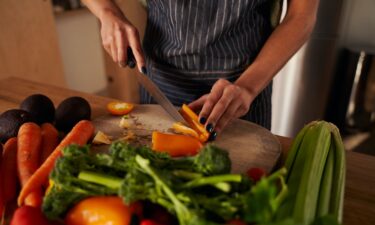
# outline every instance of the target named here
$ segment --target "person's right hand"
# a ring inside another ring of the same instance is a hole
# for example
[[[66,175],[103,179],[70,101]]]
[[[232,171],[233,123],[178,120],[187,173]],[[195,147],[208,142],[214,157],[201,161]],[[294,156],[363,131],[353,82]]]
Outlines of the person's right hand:
[[[101,25],[101,34],[103,47],[112,58],[114,62],[118,63],[120,66],[125,67],[128,61],[127,49],[130,47],[132,51],[136,61],[139,71],[142,71],[142,67],[146,66],[145,63],[143,52],[141,47],[139,34],[137,29],[127,19],[121,12],[115,12],[108,10],[104,11],[100,17]]]

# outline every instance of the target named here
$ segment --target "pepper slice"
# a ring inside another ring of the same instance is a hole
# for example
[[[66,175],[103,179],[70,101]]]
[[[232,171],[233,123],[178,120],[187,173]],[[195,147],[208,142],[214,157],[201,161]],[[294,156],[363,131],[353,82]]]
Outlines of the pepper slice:
[[[207,142],[210,136],[210,133],[205,129],[204,125],[200,123],[198,119],[198,115],[193,111],[185,104],[183,104],[180,110],[180,113],[192,129],[196,131],[198,135],[198,139],[203,143]]]
[[[196,155],[203,146],[201,142],[197,139],[193,137],[185,135],[172,134],[162,133],[155,130],[152,134],[152,150],[160,152],[165,152],[169,154],[173,157],[186,156]]]
[[[132,111],[134,107],[134,105],[130,103],[115,101],[116,102],[111,102],[107,104],[107,108],[108,112],[114,115],[120,116],[125,115]]]
[[[187,126],[180,122],[177,122],[172,125],[172,130],[173,128],[174,132],[191,136],[199,139],[199,134],[193,129]]]

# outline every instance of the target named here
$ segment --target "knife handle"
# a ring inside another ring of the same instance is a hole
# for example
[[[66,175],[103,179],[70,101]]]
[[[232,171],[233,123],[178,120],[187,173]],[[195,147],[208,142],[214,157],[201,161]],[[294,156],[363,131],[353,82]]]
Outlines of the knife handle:
[[[133,53],[131,48],[129,46],[127,49],[127,64],[130,68],[134,68],[136,64],[136,61]]]

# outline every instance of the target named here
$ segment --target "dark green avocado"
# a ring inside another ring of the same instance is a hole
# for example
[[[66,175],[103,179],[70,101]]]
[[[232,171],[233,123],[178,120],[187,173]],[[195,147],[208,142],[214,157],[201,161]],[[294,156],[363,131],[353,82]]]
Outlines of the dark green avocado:
[[[22,124],[28,122],[35,122],[35,121],[32,115],[28,112],[24,110],[16,109],[12,109],[7,111],[6,111],[0,115],[0,142],[5,143],[8,139],[12,137],[16,137],[19,129]]]
[[[81,97],[75,96],[76,97],[71,97],[66,99],[60,103],[56,110],[55,116],[56,128],[61,131],[65,132],[69,132],[73,127],[75,124],[82,120],[90,120],[91,118],[91,109],[90,105],[87,100]]]
[[[40,94],[36,94],[29,96],[21,102],[20,108],[28,112],[32,115],[35,120],[36,123],[40,125],[47,122],[52,123],[53,123],[55,115],[55,108],[53,103],[50,98],[44,95]]]

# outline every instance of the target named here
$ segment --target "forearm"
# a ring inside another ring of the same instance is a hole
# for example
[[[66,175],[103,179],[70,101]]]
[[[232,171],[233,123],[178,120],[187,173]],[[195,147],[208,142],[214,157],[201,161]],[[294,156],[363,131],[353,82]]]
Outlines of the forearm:
[[[109,11],[118,15],[122,15],[122,13],[120,9],[113,0],[83,0],[82,1],[97,18],[101,19],[104,13]]]
[[[235,83],[247,89],[254,98],[263,90],[277,73],[308,39],[313,29],[315,22],[315,15],[316,9],[311,13],[307,14],[301,13],[293,13],[288,14],[280,25],[276,28],[267,41],[254,61],[245,71]],[[316,3],[315,7],[317,7]]]

